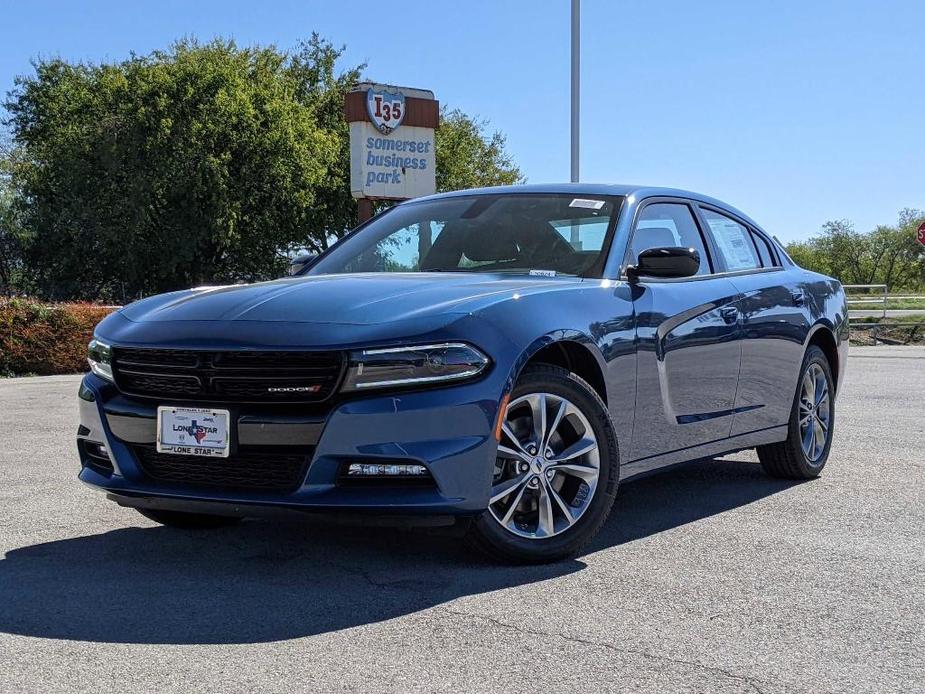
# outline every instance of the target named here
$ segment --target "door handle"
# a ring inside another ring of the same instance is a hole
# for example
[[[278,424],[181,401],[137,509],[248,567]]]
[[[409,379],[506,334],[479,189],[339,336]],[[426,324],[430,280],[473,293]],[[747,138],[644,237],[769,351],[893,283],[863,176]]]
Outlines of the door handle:
[[[720,314],[726,324],[732,324],[736,322],[738,318],[739,314],[739,310],[734,307],[725,307],[720,310]]]
[[[803,290],[791,290],[791,296],[795,305],[798,306],[803,306],[806,300],[806,296]]]

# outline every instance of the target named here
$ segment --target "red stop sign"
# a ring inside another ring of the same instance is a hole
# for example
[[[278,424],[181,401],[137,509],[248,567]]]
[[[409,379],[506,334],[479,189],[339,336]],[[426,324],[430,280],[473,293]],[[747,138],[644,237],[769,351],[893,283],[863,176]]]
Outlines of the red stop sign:
[[[919,242],[923,245],[925,245],[925,222],[922,222],[919,226],[917,232],[917,238]]]

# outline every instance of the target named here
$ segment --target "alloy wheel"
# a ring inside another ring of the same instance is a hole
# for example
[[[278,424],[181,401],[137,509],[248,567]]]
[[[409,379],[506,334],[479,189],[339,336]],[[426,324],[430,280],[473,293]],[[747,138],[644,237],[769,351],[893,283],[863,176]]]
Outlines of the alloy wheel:
[[[828,381],[822,368],[817,363],[811,363],[805,372],[802,381],[799,405],[799,420],[802,451],[810,463],[816,463],[823,456],[828,438],[831,421],[830,397]]]
[[[499,445],[489,506],[492,517],[506,530],[521,537],[532,539],[547,538],[566,531],[582,517],[594,497],[599,477],[600,458],[597,438],[587,418],[575,404],[562,396],[543,392],[524,395],[509,403],[502,425],[502,439]]]

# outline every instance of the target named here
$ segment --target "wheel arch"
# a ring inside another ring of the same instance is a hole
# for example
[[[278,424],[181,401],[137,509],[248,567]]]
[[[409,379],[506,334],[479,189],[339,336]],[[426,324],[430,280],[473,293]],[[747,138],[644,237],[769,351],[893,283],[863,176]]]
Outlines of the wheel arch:
[[[823,352],[828,360],[837,393],[841,383],[840,379],[842,371],[842,365],[840,362],[838,343],[835,334],[834,327],[824,322],[820,322],[813,326],[808,336],[805,347],[804,353],[809,347],[814,345],[819,347]]]
[[[544,363],[559,366],[568,370],[585,380],[597,393],[606,405],[609,401],[604,359],[597,346],[589,336],[576,331],[562,331],[546,335],[534,341],[521,355],[512,371],[509,381],[509,389],[513,387],[523,370],[531,364]]]

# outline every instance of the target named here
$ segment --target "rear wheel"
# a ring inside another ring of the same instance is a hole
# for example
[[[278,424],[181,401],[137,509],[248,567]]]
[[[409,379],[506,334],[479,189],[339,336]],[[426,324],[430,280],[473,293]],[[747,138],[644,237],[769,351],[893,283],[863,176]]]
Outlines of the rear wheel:
[[[576,375],[556,366],[538,365],[526,369],[515,387],[505,414],[488,509],[471,524],[468,540],[478,549],[497,559],[531,563],[554,561],[575,554],[595,535],[608,516],[614,500],[619,476],[619,458],[616,440],[606,407],[594,390]]]
[[[239,523],[241,519],[237,517],[215,515],[151,509],[135,509],[143,516],[162,525],[184,529],[210,529],[229,526]]]
[[[819,476],[827,461],[834,431],[834,385],[829,364],[824,352],[818,347],[812,344],[805,355],[789,421],[787,439],[782,442],[758,447],[757,451],[761,465],[770,476],[792,479],[809,479]]]

